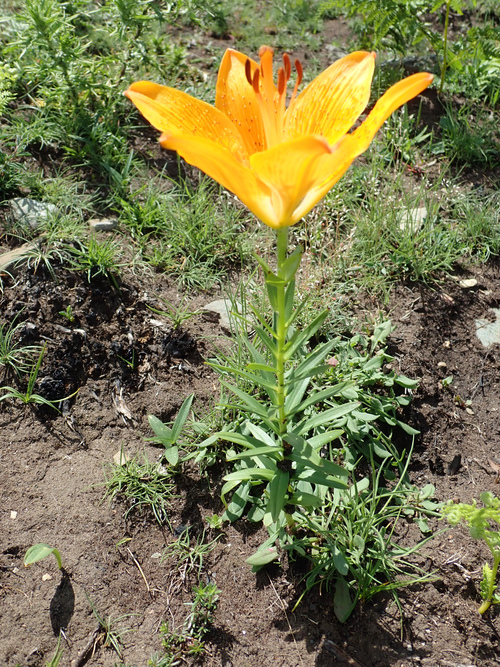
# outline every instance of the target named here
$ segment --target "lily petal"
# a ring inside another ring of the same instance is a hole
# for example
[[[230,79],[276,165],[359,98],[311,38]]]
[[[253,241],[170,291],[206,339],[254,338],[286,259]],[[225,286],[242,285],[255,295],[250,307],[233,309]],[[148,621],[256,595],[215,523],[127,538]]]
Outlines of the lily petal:
[[[259,66],[255,61],[232,49],[227,49],[224,55],[220,67],[217,81],[215,107],[221,111],[239,128],[248,153],[252,154],[258,151],[262,151],[266,146],[261,114],[252,85],[248,82],[245,70],[246,63],[249,62],[251,78]]]
[[[351,128],[368,103],[374,68],[375,54],[360,51],[351,54],[337,61],[312,81],[290,106],[286,116],[287,135],[289,139],[308,134],[322,135],[332,145]]]
[[[315,185],[311,188],[294,214],[292,224],[296,222],[313,208],[320,201],[342,176],[354,160],[368,148],[375,135],[387,118],[398,108],[424,90],[433,81],[433,75],[426,73],[420,73],[411,76],[399,82],[390,88],[380,99],[362,125],[352,133],[342,137],[332,149],[332,154],[324,156],[316,162],[314,170]]]
[[[272,194],[272,201],[275,213],[274,221],[267,222],[271,227],[280,228],[294,223],[294,212],[315,183],[316,175],[315,165],[323,156],[330,155],[331,151],[327,141],[320,137],[306,136],[295,140],[282,143],[264,152],[252,155],[250,159],[251,166],[257,178],[268,186]]]
[[[206,103],[178,90],[146,81],[141,81],[132,84],[125,94],[136,106],[145,118],[157,129],[168,134],[183,134],[202,137],[219,143],[240,158],[242,162],[248,162],[248,152],[237,128],[224,113]]]
[[[231,152],[217,143],[199,136],[181,135],[169,135],[165,134],[159,139],[162,147],[176,151],[189,163],[197,167],[237,196],[243,204],[268,226],[275,226],[276,215],[272,202],[271,190],[267,185],[258,179],[252,170],[237,160]]]

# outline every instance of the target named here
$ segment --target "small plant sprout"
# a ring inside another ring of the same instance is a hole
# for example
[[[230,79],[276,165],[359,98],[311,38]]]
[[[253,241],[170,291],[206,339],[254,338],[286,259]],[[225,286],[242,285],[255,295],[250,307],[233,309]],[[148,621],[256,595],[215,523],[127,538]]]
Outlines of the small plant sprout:
[[[63,570],[62,560],[60,553],[57,549],[50,546],[44,543],[38,543],[29,548],[26,553],[24,559],[24,565],[27,567],[34,563],[44,559],[52,554],[56,559],[59,569]]]
[[[456,525],[462,522],[468,526],[472,538],[485,541],[491,551],[493,558],[493,567],[491,567],[486,562],[483,567],[483,579],[480,585],[480,590],[483,601],[478,610],[480,614],[484,614],[492,604],[500,603],[500,595],[497,591],[496,577],[500,561],[500,533],[492,528],[491,523],[500,524],[500,499],[496,497],[490,492],[484,492],[479,495],[484,507],[478,508],[474,499],[471,505],[461,503],[455,504],[451,500],[441,512],[451,525]]]
[[[59,313],[58,314],[65,318],[66,318],[69,323],[73,323],[75,320],[75,315],[74,313],[71,305],[68,305],[65,310],[59,311]]]
[[[177,443],[190,411],[194,396],[194,393],[185,399],[171,428],[167,426],[159,419],[152,415],[148,415],[148,420],[151,427],[155,434],[154,438],[147,438],[147,440],[161,444],[165,447],[164,456],[167,461],[173,466],[177,465],[179,458],[179,451]]]

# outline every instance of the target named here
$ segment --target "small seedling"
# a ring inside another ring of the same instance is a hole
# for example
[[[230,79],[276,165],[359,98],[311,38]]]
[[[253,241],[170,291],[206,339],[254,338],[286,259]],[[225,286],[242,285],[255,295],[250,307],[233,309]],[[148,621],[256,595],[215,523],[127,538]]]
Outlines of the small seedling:
[[[171,428],[168,427],[156,417],[152,415],[148,415],[148,420],[151,427],[155,434],[155,438],[147,438],[148,441],[156,442],[164,445],[165,449],[164,456],[167,461],[173,466],[177,465],[179,458],[179,450],[177,443],[190,411],[194,395],[193,393],[184,401]]]
[[[177,540],[168,545],[164,551],[161,558],[162,562],[171,556],[175,559],[176,567],[182,574],[184,580],[190,572],[196,571],[199,578],[203,568],[204,557],[216,548],[218,537],[208,543],[204,543],[205,534],[204,530],[201,536],[195,539],[193,545],[191,542],[190,527],[186,527]]]
[[[222,517],[216,514],[213,515],[205,517],[205,520],[209,528],[213,530],[222,530],[223,528],[223,521]]]
[[[39,543],[29,548],[26,553],[24,559],[24,565],[26,567],[51,555],[54,555],[57,561],[58,567],[61,571],[63,568],[62,561],[60,553],[57,549],[43,543]]]
[[[106,617],[102,616],[97,610],[87,593],[85,593],[88,601],[92,609],[93,614],[99,624],[101,634],[96,639],[96,645],[99,641],[102,646],[114,649],[120,659],[122,658],[122,637],[127,633],[132,631],[132,628],[117,628],[116,624],[120,621],[137,614],[123,614],[114,619],[110,616]]]
[[[155,462],[149,462],[145,455],[142,465],[136,457],[121,464],[109,464],[109,474],[106,474],[105,484],[106,488],[105,498],[112,500],[117,497],[125,500],[129,506],[125,514],[126,519],[131,512],[137,512],[142,509],[150,510],[160,525],[168,524],[168,513],[173,495],[173,484],[171,480],[171,474],[169,470]]]
[[[485,507],[477,508],[475,499],[471,505],[462,503],[454,504],[452,500],[441,512],[453,526],[463,522],[469,527],[470,534],[473,539],[483,539],[491,551],[493,558],[493,569],[486,562],[483,567],[483,579],[480,585],[481,595],[483,602],[478,610],[480,614],[484,614],[492,604],[500,604],[500,595],[497,591],[496,580],[497,573],[500,562],[500,532],[491,529],[491,521],[500,525],[500,499],[496,497],[490,492],[484,492],[480,494],[480,499]]]
[[[26,405],[32,403],[43,405],[54,409],[59,412],[58,408],[56,407],[55,403],[60,403],[73,397],[79,390],[68,396],[55,401],[51,401],[38,394],[34,393],[34,388],[38,375],[42,361],[45,352],[46,346],[44,345],[40,352],[39,358],[31,371],[28,379],[26,391],[24,393],[18,389],[8,386],[2,386],[0,389],[6,391],[0,398],[1,401],[11,398],[20,400]]]
[[[3,367],[8,371],[13,371],[18,378],[23,373],[29,371],[29,363],[33,361],[34,355],[39,353],[41,347],[36,345],[22,346],[15,342],[16,333],[24,323],[20,322],[15,325],[15,320],[10,324],[6,323],[0,326],[0,368]]]
[[[73,323],[75,320],[75,315],[74,313],[71,305],[68,305],[66,309],[58,312],[58,314],[67,319],[69,323]]]
[[[159,298],[165,306],[167,310],[160,310],[148,305],[147,307],[153,312],[165,317],[170,320],[172,328],[175,331],[181,328],[183,323],[198,314],[199,310],[191,311],[184,308],[185,300],[177,307],[168,303],[166,300]]]

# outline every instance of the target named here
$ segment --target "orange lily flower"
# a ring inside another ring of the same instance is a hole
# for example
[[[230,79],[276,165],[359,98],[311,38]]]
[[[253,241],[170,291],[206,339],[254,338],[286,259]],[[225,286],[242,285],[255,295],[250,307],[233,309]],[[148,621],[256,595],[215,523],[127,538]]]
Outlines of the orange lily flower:
[[[349,131],[368,103],[374,68],[375,53],[355,52],[335,62],[297,95],[303,72],[299,61],[294,61],[298,77],[287,108],[287,83],[291,75],[291,60],[286,53],[275,84],[273,77],[273,49],[264,46],[259,50],[260,64],[231,48],[225,52],[218,74],[215,107],[175,89],[146,81],[134,82],[125,93],[149,122],[161,132],[160,142],[164,148],[175,150],[189,163],[199,168],[232,192],[264,223],[276,229],[294,224],[313,208],[342,176],[356,157],[366,150],[380,127],[393,111],[424,90],[434,78],[428,73],[415,74],[392,86],[379,100],[362,124],[350,134]]]

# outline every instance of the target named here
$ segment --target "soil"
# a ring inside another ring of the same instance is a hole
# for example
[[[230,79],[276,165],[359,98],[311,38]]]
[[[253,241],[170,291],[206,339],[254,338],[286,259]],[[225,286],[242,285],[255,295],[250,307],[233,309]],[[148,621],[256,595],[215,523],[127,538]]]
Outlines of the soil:
[[[25,265],[12,280],[6,278],[0,300],[1,322],[23,321],[22,342],[47,345],[35,391],[51,401],[78,392],[63,404],[60,415],[47,408],[10,401],[0,402],[0,666],[43,667],[54,654],[60,627],[66,629],[61,667],[146,666],[151,654],[161,651],[160,625],[181,628],[198,577],[159,557],[188,525],[192,535],[213,539],[204,517],[223,511],[218,493],[222,471],[213,472],[209,482],[192,464],[178,476],[168,524],[162,528],[148,512],[130,512],[121,501],[103,501],[106,467],[120,451],[157,461],[162,452],[144,439],[152,435],[147,418],[150,413],[167,422],[173,420],[186,396],[195,393],[194,412],[202,416],[219,398],[218,376],[204,363],[227,336],[218,323],[198,314],[174,332],[167,318],[153,313],[147,306],[163,309],[161,299],[178,306],[184,297],[173,282],[161,274],[122,272],[119,288],[57,267],[57,281]],[[471,539],[464,528],[442,531],[444,525],[430,522],[436,536],[421,550],[428,570],[437,570],[436,582],[401,589],[402,617],[391,596],[380,596],[356,609],[345,625],[335,619],[332,596],[317,587],[294,608],[303,591],[303,571],[297,566],[271,566],[254,575],[245,562],[268,534],[243,520],[224,528],[212,551],[204,556],[200,580],[215,582],[221,594],[200,664],[210,667],[324,666],[379,667],[476,667],[499,664],[500,619],[494,607],[483,618],[477,613],[483,563],[489,559],[487,547]],[[453,499],[469,502],[485,490],[498,491],[495,459],[500,457],[499,393],[500,389],[500,347],[484,348],[476,335],[476,319],[492,319],[492,310],[500,305],[500,265],[493,261],[481,268],[458,272],[457,278],[476,278],[475,287],[464,287],[451,279],[434,288],[401,283],[394,288],[386,309],[396,328],[390,338],[390,350],[401,373],[421,381],[404,419],[419,429],[409,470],[411,481],[420,487],[433,483],[438,501]],[[123,635],[123,658],[99,643],[99,624],[89,601],[102,617],[115,619],[115,627],[131,630]],[[60,549],[65,570],[61,573],[52,557],[27,569],[22,564],[27,548],[40,541]],[[220,296],[216,293],[187,295],[191,311]],[[366,299],[352,305],[358,315],[381,307]],[[74,323],[59,315],[69,304],[75,312]],[[419,533],[409,525],[406,544],[419,539]],[[442,379],[453,375],[452,385],[443,388]]]
[[[217,376],[204,362],[212,353],[212,344],[225,336],[218,323],[197,314],[177,333],[147,306],[162,307],[158,297],[179,304],[178,290],[162,275],[124,273],[119,291],[104,280],[90,283],[85,276],[59,269],[57,281],[26,266],[5,286],[1,299],[2,321],[23,321],[23,342],[48,346],[35,390],[51,400],[77,392],[59,414],[45,408],[4,401],[0,408],[1,586],[0,665],[44,666],[54,653],[58,629],[65,626],[67,639],[61,665],[76,665],[98,627],[88,597],[99,613],[132,630],[123,636],[123,660],[126,665],[146,665],[151,654],[160,649],[159,626],[167,620],[171,627],[181,627],[196,578],[185,577],[172,561],[157,558],[187,524],[199,536],[207,526],[203,518],[221,511],[216,473],[211,486],[192,466],[179,476],[169,516],[170,527],[161,528],[148,513],[124,515],[127,507],[119,502],[103,502],[104,467],[120,450],[157,460],[160,451],[143,440],[152,435],[146,416],[152,413],[166,422],[174,418],[184,398],[194,392],[196,414],[201,414],[218,398]],[[334,618],[331,596],[315,589],[293,610],[302,589],[300,569],[272,567],[253,575],[245,560],[263,540],[262,530],[243,520],[227,528],[203,563],[202,580],[215,582],[221,592],[202,665],[373,665],[406,667],[412,665],[496,665],[500,622],[495,608],[483,618],[478,615],[478,586],[487,551],[461,528],[437,534],[423,550],[430,569],[438,570],[437,582],[402,590],[403,622],[391,597],[380,597],[358,608],[345,625]],[[500,300],[499,265],[491,263],[466,275],[478,281],[471,289],[450,280],[437,289],[400,284],[393,292],[388,309],[396,328],[389,342],[401,373],[421,379],[406,419],[420,429],[410,467],[411,480],[418,486],[434,483],[438,500],[455,498],[468,503],[484,490],[498,491],[496,472],[487,460],[496,458],[500,443],[498,416],[500,352],[497,346],[485,349],[475,335],[475,320],[490,319]],[[67,575],[60,573],[52,557],[25,570],[22,560],[27,549],[40,541],[59,548]],[[120,663],[115,652],[99,646],[85,664],[105,667]],[[76,318],[71,324],[58,313],[71,304]],[[453,384],[444,390],[440,380],[453,374]],[[193,297],[193,309],[212,297]],[[135,350],[135,368],[125,362]],[[457,455],[461,464],[449,467]]]

